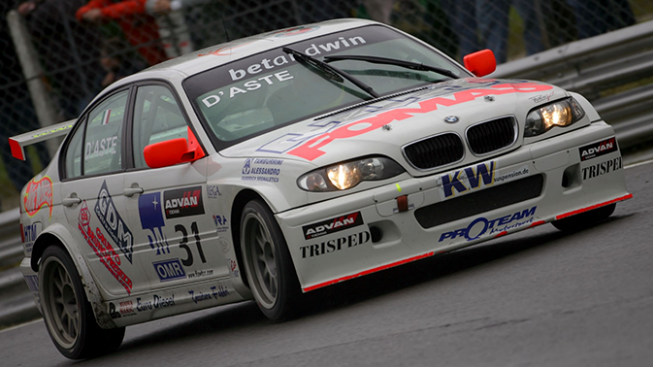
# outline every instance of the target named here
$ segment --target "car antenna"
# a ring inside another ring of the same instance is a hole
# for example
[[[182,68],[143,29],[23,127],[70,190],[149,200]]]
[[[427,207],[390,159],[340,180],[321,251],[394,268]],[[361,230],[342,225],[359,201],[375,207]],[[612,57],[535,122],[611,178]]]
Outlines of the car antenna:
[[[230,42],[230,40],[227,29],[222,12],[221,10],[220,15],[220,16],[223,26],[226,39],[227,42]]]

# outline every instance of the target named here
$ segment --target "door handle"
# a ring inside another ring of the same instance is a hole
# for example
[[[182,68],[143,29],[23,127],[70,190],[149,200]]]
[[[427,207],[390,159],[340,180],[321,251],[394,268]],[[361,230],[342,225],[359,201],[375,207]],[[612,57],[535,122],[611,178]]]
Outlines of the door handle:
[[[144,189],[141,187],[131,187],[129,188],[125,188],[123,192],[123,195],[129,197],[130,197],[136,194],[140,194],[144,192]]]
[[[70,207],[76,204],[80,204],[82,201],[82,199],[78,197],[68,197],[63,199],[62,204],[67,207]]]

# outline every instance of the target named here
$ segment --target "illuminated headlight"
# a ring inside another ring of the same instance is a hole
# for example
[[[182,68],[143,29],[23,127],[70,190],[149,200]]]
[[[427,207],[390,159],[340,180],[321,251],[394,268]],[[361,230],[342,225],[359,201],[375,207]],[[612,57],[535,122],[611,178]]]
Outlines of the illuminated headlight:
[[[571,125],[582,118],[586,114],[574,98],[568,98],[533,110],[527,115],[525,127],[524,137],[531,137],[543,134],[555,126],[564,127]]]
[[[297,182],[300,188],[307,191],[319,192],[351,189],[363,181],[371,181],[387,179],[403,173],[404,169],[398,164],[389,158],[379,157],[371,157],[345,162],[310,172],[300,177]]]

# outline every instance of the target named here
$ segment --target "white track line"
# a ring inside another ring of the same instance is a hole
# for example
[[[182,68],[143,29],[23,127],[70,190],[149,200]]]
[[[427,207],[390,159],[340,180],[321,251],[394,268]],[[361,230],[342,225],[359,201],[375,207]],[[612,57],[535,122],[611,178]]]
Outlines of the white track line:
[[[40,318],[36,320],[14,326],[11,327],[6,329],[0,330],[0,334],[17,329],[23,327],[37,323],[42,322],[44,321],[42,320],[44,319]]]

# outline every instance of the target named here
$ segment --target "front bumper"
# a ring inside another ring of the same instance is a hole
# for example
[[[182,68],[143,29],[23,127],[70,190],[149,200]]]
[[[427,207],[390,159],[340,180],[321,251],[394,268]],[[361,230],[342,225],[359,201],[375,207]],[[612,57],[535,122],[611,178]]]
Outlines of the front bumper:
[[[277,219],[284,234],[303,290],[308,291],[412,261],[464,247],[630,198],[626,188],[621,158],[612,127],[601,121],[582,129],[522,147],[503,155],[490,158],[473,165],[430,176],[405,180],[278,214]]]

